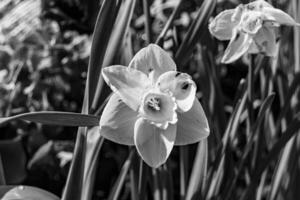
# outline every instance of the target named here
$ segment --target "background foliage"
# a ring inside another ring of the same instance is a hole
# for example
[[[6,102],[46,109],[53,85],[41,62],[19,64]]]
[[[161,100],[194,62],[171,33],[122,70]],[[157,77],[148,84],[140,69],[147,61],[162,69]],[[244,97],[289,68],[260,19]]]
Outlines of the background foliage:
[[[99,74],[101,68],[113,64],[127,65],[137,51],[148,44],[156,42],[172,55],[180,70],[189,73],[197,83],[198,89],[197,96],[200,100],[208,117],[211,133],[207,141],[183,147],[176,147],[167,163],[155,171],[142,163],[133,148],[112,143],[100,137],[98,129],[94,127],[89,129],[69,127],[37,124],[20,121],[14,121],[0,125],[1,184],[15,185],[20,184],[35,186],[51,192],[64,199],[179,199],[294,199],[300,198],[298,189],[300,164],[299,160],[300,140],[298,133],[300,124],[299,119],[299,81],[300,37],[298,28],[280,27],[280,46],[276,60],[257,55],[252,60],[255,67],[253,83],[254,87],[254,102],[247,101],[247,65],[252,61],[247,57],[227,66],[220,63],[226,43],[218,41],[209,34],[207,24],[211,17],[224,10],[249,1],[179,0],[155,0],[151,1],[111,0],[96,1],[70,0],[33,1],[27,0],[2,0],[0,4],[0,23],[1,27],[0,44],[0,115],[4,117],[40,110],[78,112],[100,116],[105,100],[110,93]],[[300,5],[297,0],[272,1],[273,5],[289,13],[299,22]],[[253,112],[253,117],[249,117],[249,112]]]

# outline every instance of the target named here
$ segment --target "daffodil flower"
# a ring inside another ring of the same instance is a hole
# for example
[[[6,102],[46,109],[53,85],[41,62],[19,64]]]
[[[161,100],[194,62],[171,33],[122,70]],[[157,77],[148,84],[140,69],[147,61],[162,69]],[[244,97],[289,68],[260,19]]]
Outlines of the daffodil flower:
[[[268,56],[274,57],[276,53],[277,28],[281,25],[286,25],[299,26],[300,24],[296,23],[294,19],[286,13],[281,10],[275,8],[271,5],[263,0],[257,0],[246,5],[241,4],[236,8],[223,11],[214,18],[209,25],[209,29],[211,34],[220,40],[230,40],[229,44],[222,59],[222,63],[230,63],[235,61],[247,52],[253,54],[262,53]]]
[[[128,67],[118,65],[107,67],[102,70],[102,74],[106,83],[112,88],[113,93],[104,110],[100,120],[100,133],[106,138],[117,143],[128,145],[135,145],[139,154],[148,165],[155,168],[166,162],[174,145],[184,145],[194,143],[206,138],[209,134],[209,129],[206,117],[201,105],[195,96],[196,90],[196,85],[188,74],[182,73],[176,71],[176,65],[169,55],[157,45],[151,44],[149,46],[142,49],[135,55]]]

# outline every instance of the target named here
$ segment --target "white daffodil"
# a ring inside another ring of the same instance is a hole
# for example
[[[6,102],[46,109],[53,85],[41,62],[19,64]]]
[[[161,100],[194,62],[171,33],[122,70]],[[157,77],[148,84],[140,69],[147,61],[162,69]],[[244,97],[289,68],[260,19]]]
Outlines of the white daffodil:
[[[135,145],[139,154],[146,163],[152,167],[157,167],[166,162],[174,145],[184,145],[194,143],[206,138],[209,134],[209,129],[206,117],[201,105],[195,96],[196,90],[196,86],[194,82],[188,74],[182,73],[176,71],[176,65],[169,55],[157,45],[152,44],[147,47],[140,50],[134,57],[128,67],[118,65],[107,67],[102,70],[102,74],[106,82],[114,92],[107,104],[100,119],[100,133],[106,138],[117,143],[128,145]]]
[[[296,23],[294,19],[286,13],[280,10],[275,8],[271,5],[263,0],[258,0],[244,5],[242,4],[234,9],[225,10],[216,16],[209,25],[209,29],[211,34],[220,40],[230,40],[229,44],[222,59],[222,63],[230,63],[235,61],[247,52],[253,54],[262,53],[268,56],[274,57],[276,52],[276,29],[281,25],[286,25],[299,26],[300,24]]]

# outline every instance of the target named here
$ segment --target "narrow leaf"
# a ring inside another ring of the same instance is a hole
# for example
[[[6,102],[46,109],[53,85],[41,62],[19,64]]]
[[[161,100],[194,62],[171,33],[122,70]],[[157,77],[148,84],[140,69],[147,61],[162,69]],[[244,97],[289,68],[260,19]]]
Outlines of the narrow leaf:
[[[215,7],[217,2],[216,0],[204,0],[202,4],[202,5],[198,11],[194,21],[193,22],[183,40],[179,48],[176,53],[175,58],[175,60],[178,65],[184,65],[189,58],[197,42],[201,37],[205,31],[202,31],[208,28],[207,27],[207,22]]]
[[[134,153],[135,150],[131,150],[131,151],[121,170],[117,179],[112,189],[108,198],[108,200],[115,200],[119,199],[119,197],[120,193],[125,181],[126,175],[128,174],[132,160]]]
[[[42,111],[40,112],[34,112],[21,114],[9,117],[6,117],[0,118],[0,125],[2,125],[10,121],[18,119],[33,122],[47,124],[53,125],[72,126],[97,126],[99,123],[99,117],[91,115],[75,113],[67,112],[46,111]]]
[[[101,135],[99,130],[99,126],[96,126],[88,130],[86,138],[87,146],[86,144],[85,159],[85,163],[83,184],[84,186],[82,189],[82,199],[92,199],[92,197],[96,175],[96,171],[98,166],[99,155],[104,139]]]
[[[129,27],[133,14],[136,3],[136,0],[127,0],[121,5],[120,10],[115,23],[108,42],[106,52],[105,50],[105,55],[103,58],[103,62],[98,66],[99,68],[106,67],[112,64],[116,64],[117,63],[113,63],[115,55],[120,51],[120,47],[128,31]],[[95,92],[96,92],[93,100],[93,104],[91,106],[91,110],[94,110],[99,107],[99,103],[100,105],[106,97],[108,93],[107,91],[108,89],[107,87],[103,88],[104,86],[104,82],[102,77],[100,76],[97,84],[97,88]]]
[[[187,193],[186,200],[197,199],[201,199],[195,195],[200,195],[201,197],[202,190],[205,186],[206,180],[207,167],[208,157],[208,148],[207,139],[205,139],[199,142],[197,152],[195,157],[194,164],[190,178],[189,184],[187,189]]]

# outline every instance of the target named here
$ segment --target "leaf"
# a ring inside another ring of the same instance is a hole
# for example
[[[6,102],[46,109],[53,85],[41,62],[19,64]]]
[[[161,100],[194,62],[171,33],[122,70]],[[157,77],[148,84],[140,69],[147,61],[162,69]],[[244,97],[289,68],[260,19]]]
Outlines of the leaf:
[[[84,182],[83,183],[84,187],[82,190],[82,199],[91,199],[92,197],[96,175],[97,165],[98,167],[99,162],[98,162],[100,150],[101,150],[104,140],[104,139],[101,135],[99,130],[99,126],[98,126],[91,128],[88,132],[86,138],[87,142],[85,154],[85,159],[84,178]]]
[[[19,136],[15,138],[8,140],[0,140],[0,153],[3,166],[4,175],[5,175],[6,184],[20,184],[25,179],[27,175],[26,168],[26,163],[27,161],[26,154],[25,150],[23,146],[22,138],[23,137]]]
[[[215,0],[204,0],[202,4],[202,5],[198,11],[194,21],[193,22],[185,36],[183,40],[176,53],[175,58],[176,63],[180,66],[184,65],[189,58],[197,42],[203,35],[203,34],[207,28],[207,23],[210,16],[215,8],[217,1]]]
[[[187,190],[186,200],[197,199],[201,198],[202,189],[204,189],[206,183],[206,179],[208,156],[208,148],[207,139],[203,139],[205,140],[200,141],[198,145],[197,153],[196,154],[192,171],[190,178],[189,184]]]
[[[109,40],[103,61],[102,66],[98,66],[100,67],[104,67],[117,63],[113,63],[115,55],[120,51],[120,47],[128,31],[129,27],[133,14],[136,2],[136,0],[126,0],[122,6],[121,7],[111,34]],[[91,105],[91,109],[94,110],[99,107],[99,104],[102,103],[107,93],[108,88],[107,87],[103,88],[104,86],[103,78],[100,75],[97,85],[96,93],[94,97],[93,104]]]
[[[117,14],[118,13],[121,1],[113,0],[104,0],[98,15],[93,35],[92,45],[91,48],[91,52],[87,76],[87,84],[86,88],[87,98],[87,104],[89,109],[92,104],[93,100],[96,93],[97,84],[99,80],[101,69],[106,51],[109,39],[112,32],[113,26],[115,22]]]
[[[180,176],[180,195],[181,199],[184,199],[186,195],[187,176],[188,172],[187,167],[188,169],[188,151],[187,147],[181,146],[179,148],[179,156],[180,162],[179,160]]]
[[[135,150],[133,149],[132,149],[127,159],[123,165],[123,166],[115,183],[112,189],[108,198],[108,200],[115,200],[119,199],[119,197],[120,193],[125,181],[126,175],[127,175],[131,165],[132,161],[132,160],[134,157]]]
[[[6,185],[5,172],[4,171],[2,159],[1,154],[0,155],[0,185]]]
[[[206,195],[211,195],[218,192],[220,186],[220,182],[223,174],[224,172],[225,154],[226,150],[229,149],[230,145],[233,141],[237,132],[237,129],[240,124],[240,117],[245,106],[247,97],[247,93],[248,92],[244,91],[243,98],[238,101],[230,118],[224,135],[222,139],[222,145],[218,150],[216,154],[217,156],[212,167],[212,171],[215,172],[215,176],[213,176],[213,172],[210,176],[208,180],[208,185],[207,192],[210,192]]]
[[[184,2],[185,2],[184,0],[180,0],[177,5],[175,9],[173,11],[171,15],[168,20],[163,29],[159,35],[155,43],[156,44],[160,46],[162,46],[164,39],[165,35],[166,35],[168,30],[170,29],[172,24],[174,20],[178,15],[180,10],[181,9]]]
[[[65,187],[64,192],[63,190],[62,200],[81,200],[82,191],[84,178],[84,167],[85,162],[82,161],[85,159],[86,142],[86,138],[87,128],[80,127],[78,130],[76,140],[73,159],[70,167]]]
[[[291,151],[295,150],[295,141],[296,137],[292,137],[294,138],[288,142],[283,151],[277,164],[276,168],[274,172],[274,176],[272,178],[271,188],[269,198],[267,199],[276,199],[277,194],[281,191],[280,186],[281,188],[281,184],[284,179],[284,175],[285,176],[290,174],[287,174],[289,169],[289,163],[291,162],[290,158],[291,159],[293,152]],[[296,165],[298,165],[294,163],[294,167]],[[296,158],[295,161],[297,160]]]
[[[83,102],[82,113],[88,114],[93,101],[96,91],[98,81],[99,83],[100,72],[108,42],[111,34],[113,25],[116,19],[117,14],[120,6],[121,1],[113,0],[104,0],[98,15],[93,35],[92,45],[91,50],[91,54],[89,62],[88,72],[84,98]],[[85,187],[83,184],[86,184],[84,179],[89,177],[89,175],[84,173],[90,170],[85,171],[85,162],[82,161],[86,159],[85,153],[87,150],[87,128],[79,128],[77,134],[76,142],[74,152],[74,157],[72,161],[68,176],[67,181],[63,195],[61,200],[82,200],[81,196],[91,197],[89,186],[86,191],[83,191]],[[96,154],[101,148],[95,148],[91,154]],[[95,171],[96,164],[90,169],[93,173]],[[95,144],[98,143],[101,138],[97,137]],[[92,185],[95,183],[91,182],[87,183]],[[94,181],[91,178],[90,181]]]
[[[138,191],[138,196],[139,198],[137,199],[142,199],[146,194],[146,188],[151,168],[145,163],[144,163],[142,159],[140,157],[139,161],[140,159],[140,167],[139,174]]]
[[[263,158],[264,162],[262,162],[258,165],[254,171],[255,172],[252,176],[252,179],[250,184],[246,189],[243,194],[241,198],[246,200],[250,199],[253,195],[253,191],[255,187],[259,181],[262,174],[270,164],[279,154],[287,143],[295,134],[299,133],[300,125],[300,113],[297,113],[293,120],[289,125],[286,130],[275,144],[271,150],[268,154],[268,155]]]
[[[39,123],[54,125],[71,126],[97,126],[99,123],[99,117],[91,115],[75,113],[67,112],[46,111],[43,111],[39,112],[34,112],[21,114],[9,117],[6,117],[0,118],[0,125],[2,125],[10,121],[14,120],[19,119],[32,122]]]
[[[9,186],[0,186],[0,190],[3,191],[7,190],[7,191],[1,199],[4,200],[26,200],[33,199],[52,200],[59,200],[59,198],[53,194],[44,190],[37,188],[38,187],[25,186],[19,185],[21,186],[13,186],[15,187]]]
[[[226,192],[226,199],[230,199],[231,195],[232,192],[236,184],[237,180],[239,177],[244,165],[246,161],[246,159],[250,151],[252,150],[252,146],[254,142],[255,133],[254,131],[256,130],[251,130],[251,134],[248,140],[245,148],[242,155],[240,160],[238,164],[237,165],[237,169],[238,169],[233,179],[227,182],[229,186],[229,188]],[[258,116],[258,120],[257,120],[255,125],[251,127],[255,127],[255,126],[259,127],[260,123],[262,123],[263,118],[266,116],[267,112],[271,105],[274,99],[274,94],[271,94],[265,99],[263,103]]]

